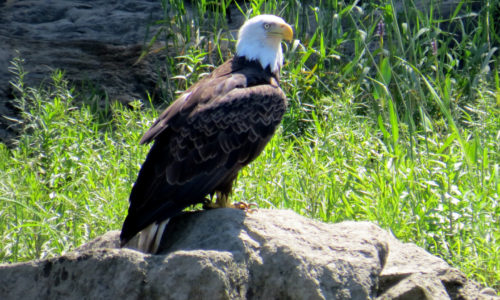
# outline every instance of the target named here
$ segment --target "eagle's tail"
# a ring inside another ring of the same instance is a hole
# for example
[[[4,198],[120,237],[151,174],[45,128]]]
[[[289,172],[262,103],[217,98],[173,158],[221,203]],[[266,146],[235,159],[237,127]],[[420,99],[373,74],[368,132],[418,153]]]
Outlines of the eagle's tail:
[[[164,231],[170,220],[171,219],[166,219],[159,223],[155,222],[151,224],[142,230],[126,243],[122,247],[133,249],[146,253],[156,254],[158,252],[160,244]]]

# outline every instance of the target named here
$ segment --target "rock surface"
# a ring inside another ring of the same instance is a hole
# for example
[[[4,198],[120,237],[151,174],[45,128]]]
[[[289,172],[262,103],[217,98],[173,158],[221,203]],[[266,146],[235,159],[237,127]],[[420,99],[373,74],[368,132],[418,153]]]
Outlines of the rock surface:
[[[0,68],[0,115],[14,115],[14,110],[11,101],[14,96],[10,83],[12,76],[8,69],[14,57],[19,56],[25,60],[24,68],[28,73],[25,79],[26,85],[35,87],[48,79],[53,71],[57,69],[64,70],[67,78],[75,85],[85,84],[102,93],[106,93],[111,100],[119,100],[125,103],[135,99],[146,99],[146,92],[154,93],[157,88],[158,76],[161,72],[158,61],[162,57],[152,55],[137,63],[140,56],[148,28],[153,22],[162,18],[161,1],[147,0],[78,1],[74,0],[62,1],[27,1],[11,0],[0,2]],[[4,118],[0,118],[0,141],[5,140],[13,133],[8,130],[8,121]]]
[[[232,209],[218,209],[203,212],[187,213],[171,220],[162,244],[162,254],[150,255],[127,249],[118,249],[118,231],[113,231],[61,257],[24,263],[0,265],[0,299],[228,299],[498,299],[491,290],[481,293],[478,285],[466,279],[462,273],[413,244],[401,243],[387,232],[368,222],[344,222],[336,224],[326,224],[305,218],[290,211],[261,210],[248,214]]]
[[[147,100],[149,95],[154,98],[164,92],[165,87],[161,87],[167,76],[165,66],[165,55],[180,55],[170,50],[153,51],[139,60],[145,45],[149,43],[153,36],[161,26],[157,23],[164,18],[164,11],[161,5],[162,1],[154,0],[95,0],[89,1],[73,0],[57,1],[53,0],[33,1],[10,0],[0,2],[0,116],[16,117],[16,110],[12,104],[15,94],[9,82],[13,80],[13,74],[8,70],[14,57],[21,57],[24,61],[24,68],[27,73],[24,80],[26,86],[37,87],[43,82],[49,82],[51,73],[55,70],[64,70],[65,78],[80,91],[91,91],[110,100],[125,103],[138,99]],[[15,136],[15,125],[6,118],[0,117],[0,142],[5,142]],[[232,32],[241,25],[245,18],[238,12],[229,27]],[[165,43],[160,37],[154,47],[163,48]],[[189,13],[190,2],[186,2],[186,7]]]

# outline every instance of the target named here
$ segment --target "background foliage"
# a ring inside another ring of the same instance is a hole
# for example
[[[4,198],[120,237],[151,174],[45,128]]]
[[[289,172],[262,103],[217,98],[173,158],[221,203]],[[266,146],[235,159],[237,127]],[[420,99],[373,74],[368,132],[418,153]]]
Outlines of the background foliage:
[[[162,109],[181,92],[232,54],[234,32],[229,30],[227,6],[238,6],[231,12],[248,16],[264,13],[278,14],[295,26],[296,41],[286,46],[286,63],[282,71],[282,87],[290,99],[289,110],[279,131],[258,159],[242,171],[232,199],[259,203],[260,207],[289,208],[307,216],[328,222],[347,220],[370,220],[391,231],[401,240],[414,242],[444,259],[481,283],[500,289],[499,171],[500,151],[500,88],[498,54],[500,5],[498,0],[482,1],[456,1],[456,8],[445,14],[432,0],[430,5],[419,7],[421,1],[279,1],[219,2],[162,0],[165,18],[152,25],[152,34],[146,50],[161,44],[180,55],[166,58],[164,63],[168,72],[163,83],[163,100],[153,105],[149,99],[136,100],[128,107],[96,97],[80,97],[66,82],[61,72],[53,73],[52,84],[41,88],[25,87],[21,57],[11,64],[17,79],[12,84],[18,95],[15,103],[20,112],[18,123],[23,129],[12,149],[0,143],[0,261],[22,261],[54,255],[67,251],[111,229],[119,229],[126,213],[128,195],[148,148],[136,144],[157,115],[157,109]],[[95,109],[94,101],[107,101],[104,111]]]

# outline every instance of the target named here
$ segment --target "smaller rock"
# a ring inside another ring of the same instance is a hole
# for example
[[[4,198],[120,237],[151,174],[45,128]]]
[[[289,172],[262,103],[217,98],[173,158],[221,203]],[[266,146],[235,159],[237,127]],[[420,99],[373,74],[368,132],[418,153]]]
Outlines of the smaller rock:
[[[109,248],[114,249],[120,249],[120,242],[119,237],[121,231],[116,230],[110,231],[101,236],[100,236],[81,246],[76,249],[72,252],[81,253],[95,249]]]
[[[414,273],[403,279],[383,293],[384,294],[376,299],[382,300],[390,299],[407,300],[411,300],[418,299],[422,300],[445,299],[450,299],[450,298],[445,288],[438,277],[428,274]]]

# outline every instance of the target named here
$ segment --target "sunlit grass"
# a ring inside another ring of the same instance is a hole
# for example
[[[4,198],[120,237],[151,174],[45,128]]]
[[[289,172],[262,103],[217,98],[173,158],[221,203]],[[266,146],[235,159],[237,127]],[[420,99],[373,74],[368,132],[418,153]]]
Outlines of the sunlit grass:
[[[23,96],[15,103],[20,107],[25,106],[19,122],[23,129],[15,148],[9,150],[4,144],[0,144],[0,169],[1,173],[0,190],[0,260],[19,261],[43,257],[68,250],[120,224],[127,206],[128,193],[136,175],[136,171],[148,149],[137,144],[143,130],[154,117],[153,112],[126,109],[117,104],[111,108],[113,114],[108,123],[98,122],[99,114],[86,106],[77,107],[73,96],[61,74],[57,73],[53,75],[54,86],[43,90],[27,88],[21,91]]]
[[[447,20],[439,19],[435,12],[424,13],[416,9],[412,1],[405,1],[397,14],[391,0],[379,5],[367,3],[360,6],[342,1],[323,1],[315,5],[302,5],[297,1],[251,1],[239,8],[243,14],[277,13],[294,25],[297,40],[288,46],[281,84],[291,102],[283,124],[259,158],[241,172],[234,191],[233,199],[259,203],[261,207],[287,208],[309,217],[328,222],[347,220],[370,220],[389,230],[402,240],[414,242],[459,268],[472,278],[498,289],[500,280],[500,210],[499,206],[500,118],[500,85],[497,56],[500,42],[494,21],[496,1],[490,1],[478,11],[472,11],[470,2],[462,1]],[[137,142],[157,115],[147,99],[133,103],[132,108],[114,104],[100,111],[88,104],[96,99],[77,100],[60,73],[54,73],[52,86],[36,89],[24,86],[22,64],[16,60],[12,69],[18,79],[12,84],[19,94],[16,104],[21,112],[17,125],[22,129],[14,148],[0,147],[0,261],[22,261],[59,254],[111,229],[119,229],[126,214],[128,194],[149,146],[139,146]],[[165,18],[150,45],[161,39],[180,56],[166,58],[165,64],[169,72],[163,101],[168,102],[223,60],[227,54],[220,45],[231,40],[231,35],[219,29],[226,27],[225,2],[215,7],[204,1],[196,2],[195,21],[191,23],[184,13],[184,1],[164,0]]]

